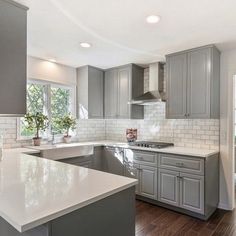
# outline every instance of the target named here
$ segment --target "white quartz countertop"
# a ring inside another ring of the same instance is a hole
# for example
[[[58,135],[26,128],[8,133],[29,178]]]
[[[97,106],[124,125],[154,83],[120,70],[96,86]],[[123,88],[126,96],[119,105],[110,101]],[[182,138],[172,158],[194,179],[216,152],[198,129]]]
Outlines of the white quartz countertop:
[[[177,147],[173,146],[165,148],[160,149],[154,148],[147,148],[143,147],[131,146],[126,143],[117,141],[105,140],[100,141],[79,142],[68,144],[58,144],[53,146],[51,145],[43,145],[39,147],[34,147],[32,146],[27,148],[32,148],[39,151],[42,150],[56,148],[70,147],[86,145],[101,146],[119,147],[124,148],[128,148],[136,150],[150,151],[162,153],[166,153],[182,155],[200,157],[206,158],[212,155],[219,153],[219,151],[217,150],[210,150],[197,148]]]
[[[0,162],[0,216],[3,218],[20,232],[23,232],[43,224],[54,219],[116,193],[133,186],[137,185],[137,180],[85,168],[62,163],[28,155],[23,153],[36,153],[29,149],[24,148],[20,149],[4,150],[2,159]]]

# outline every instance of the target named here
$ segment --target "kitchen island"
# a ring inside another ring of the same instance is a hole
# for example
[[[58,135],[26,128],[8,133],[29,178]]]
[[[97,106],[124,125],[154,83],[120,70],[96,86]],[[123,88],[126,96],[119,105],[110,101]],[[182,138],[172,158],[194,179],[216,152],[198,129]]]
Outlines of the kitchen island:
[[[137,180],[90,169],[76,166],[32,156],[36,151],[23,149],[26,154],[19,150],[4,151],[2,159],[0,163],[0,235],[9,236],[80,236],[100,235],[105,236],[135,236],[135,187]]]

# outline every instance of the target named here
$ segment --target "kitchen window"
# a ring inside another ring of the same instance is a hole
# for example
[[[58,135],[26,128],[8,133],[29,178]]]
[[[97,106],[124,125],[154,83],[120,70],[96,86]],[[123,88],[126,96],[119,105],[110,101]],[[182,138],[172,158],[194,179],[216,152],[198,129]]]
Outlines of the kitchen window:
[[[41,112],[48,116],[50,121],[50,125],[45,132],[40,133],[41,137],[46,138],[52,134],[52,132],[56,134],[61,134],[61,131],[57,125],[55,121],[59,118],[64,116],[68,114],[75,116],[75,87],[71,86],[60,85],[55,83],[45,83],[37,81],[28,81],[27,86],[27,112],[35,114],[37,112]],[[31,138],[35,135],[34,132],[27,130],[25,125],[24,118],[19,118],[18,123],[18,139],[26,139]]]

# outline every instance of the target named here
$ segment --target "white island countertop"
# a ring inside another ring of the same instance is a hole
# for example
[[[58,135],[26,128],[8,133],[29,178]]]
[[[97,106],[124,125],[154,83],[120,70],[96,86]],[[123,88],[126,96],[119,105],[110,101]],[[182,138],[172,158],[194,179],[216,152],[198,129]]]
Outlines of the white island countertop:
[[[133,186],[137,185],[137,180],[85,168],[62,163],[28,155],[23,153],[35,153],[31,150],[25,149],[13,149],[3,151],[3,157],[0,163],[0,216],[13,226],[20,232],[23,232],[38,226],[78,209]]]
[[[32,146],[28,146],[27,148],[31,148],[38,151],[41,151],[50,149],[70,147],[81,146],[85,145],[86,146],[90,145],[93,146],[103,146],[118,147],[131,149],[136,150],[150,151],[154,152],[165,153],[181,155],[192,156],[206,158],[215,154],[219,153],[219,150],[211,150],[198,148],[178,147],[172,146],[164,148],[159,149],[157,148],[153,148],[141,147],[129,145],[127,143],[123,142],[107,140],[102,140],[100,141],[99,141],[77,142],[68,144],[62,144],[64,143],[53,145],[44,145],[37,147]]]

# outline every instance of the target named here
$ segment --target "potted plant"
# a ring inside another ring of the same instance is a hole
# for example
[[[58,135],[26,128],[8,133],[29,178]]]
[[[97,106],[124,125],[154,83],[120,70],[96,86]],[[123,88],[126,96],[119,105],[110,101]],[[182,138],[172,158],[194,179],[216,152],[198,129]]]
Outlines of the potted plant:
[[[45,131],[48,126],[49,122],[48,121],[48,117],[42,113],[37,112],[36,114],[32,114],[28,113],[25,115],[26,128],[30,130],[31,131],[36,131],[35,137],[33,139],[35,147],[36,146],[40,146],[41,142],[40,131]]]
[[[65,133],[65,134],[63,138],[65,143],[70,143],[71,141],[71,136],[69,134],[70,130],[74,130],[76,127],[76,119],[74,118],[70,115],[67,115],[63,117],[62,118],[57,120],[58,125]]]

